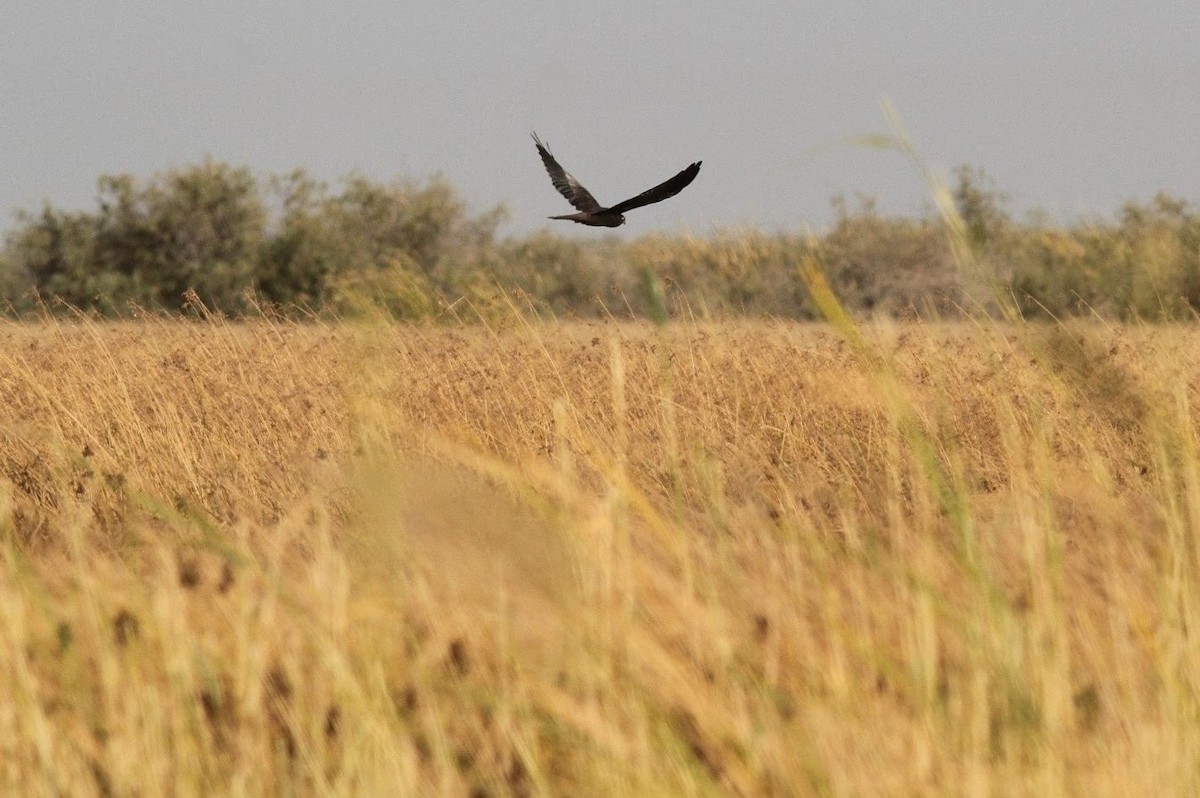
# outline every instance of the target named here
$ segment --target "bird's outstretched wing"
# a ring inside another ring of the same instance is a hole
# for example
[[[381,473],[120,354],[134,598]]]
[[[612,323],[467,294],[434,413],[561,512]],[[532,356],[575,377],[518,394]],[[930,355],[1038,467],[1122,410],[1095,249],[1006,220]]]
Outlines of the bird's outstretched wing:
[[[554,186],[577,210],[587,213],[592,213],[602,210],[601,206],[590,193],[575,178],[565,171],[534,133],[533,138],[539,154]]]
[[[629,210],[662,201],[677,194],[694,180],[700,171],[701,162],[695,162],[670,179],[636,196],[621,202],[607,209],[614,213],[623,213]]]

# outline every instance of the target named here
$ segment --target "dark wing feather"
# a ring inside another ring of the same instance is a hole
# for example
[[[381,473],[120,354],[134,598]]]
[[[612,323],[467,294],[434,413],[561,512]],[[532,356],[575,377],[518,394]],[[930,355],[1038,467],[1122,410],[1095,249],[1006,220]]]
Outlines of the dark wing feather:
[[[634,197],[623,201],[607,210],[616,213],[623,213],[629,210],[662,201],[679,193],[695,179],[700,170],[701,162],[696,162],[668,180]]]
[[[554,186],[577,210],[587,213],[592,213],[602,210],[601,206],[589,192],[575,178],[565,171],[534,133],[533,138],[539,154]]]

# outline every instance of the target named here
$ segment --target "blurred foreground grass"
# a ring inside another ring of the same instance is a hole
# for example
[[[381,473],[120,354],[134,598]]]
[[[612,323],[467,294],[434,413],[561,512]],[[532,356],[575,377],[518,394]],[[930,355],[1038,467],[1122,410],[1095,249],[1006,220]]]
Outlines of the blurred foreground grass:
[[[848,343],[828,327],[761,323],[652,326],[524,322],[456,329],[364,324],[184,323],[151,319],[137,323],[49,322],[0,328],[0,792],[27,795],[1197,795],[1200,783],[1200,467],[1196,431],[1200,333],[1192,328],[982,324],[862,326]]]

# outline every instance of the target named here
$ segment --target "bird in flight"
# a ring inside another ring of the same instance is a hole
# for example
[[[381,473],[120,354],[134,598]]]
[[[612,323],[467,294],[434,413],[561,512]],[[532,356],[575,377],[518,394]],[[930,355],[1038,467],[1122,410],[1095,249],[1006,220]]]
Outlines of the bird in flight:
[[[556,220],[569,220],[589,226],[617,227],[625,223],[624,213],[632,209],[659,202],[677,194],[698,176],[702,161],[697,161],[666,181],[640,194],[609,207],[604,207],[571,175],[565,171],[537,136],[533,134],[536,147],[554,186],[579,212],[574,214],[547,217]]]

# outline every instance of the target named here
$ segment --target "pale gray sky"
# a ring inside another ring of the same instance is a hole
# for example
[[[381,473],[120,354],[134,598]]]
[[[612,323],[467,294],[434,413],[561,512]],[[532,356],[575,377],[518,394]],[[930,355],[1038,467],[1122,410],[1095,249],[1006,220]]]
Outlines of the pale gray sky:
[[[876,196],[885,210],[916,214],[926,197],[918,176],[896,154],[827,145],[845,137],[887,129],[877,103],[890,96],[926,157],[945,170],[964,161],[985,167],[1021,209],[1041,207],[1063,217],[1112,213],[1128,198],[1146,199],[1159,189],[1200,200],[1200,4],[1194,2],[1039,1],[910,3],[846,1],[720,3],[701,0],[354,2],[4,2],[0,16],[0,228],[11,228],[11,211],[50,202],[72,208],[93,208],[96,176],[107,171],[144,175],[211,156],[266,173],[301,167],[326,180],[357,170],[376,180],[446,174],[478,211],[504,201],[513,213],[505,231],[523,234],[570,210],[549,184],[528,134],[536,129],[563,164],[604,202],[617,202],[703,158],[701,177],[677,198],[630,214],[627,234],[656,230],[705,232],[738,224],[790,230],[827,224],[831,194],[862,192]]]

